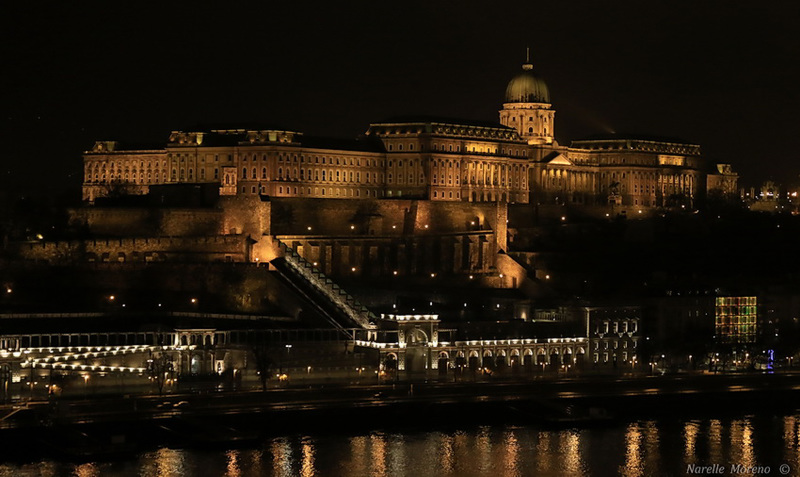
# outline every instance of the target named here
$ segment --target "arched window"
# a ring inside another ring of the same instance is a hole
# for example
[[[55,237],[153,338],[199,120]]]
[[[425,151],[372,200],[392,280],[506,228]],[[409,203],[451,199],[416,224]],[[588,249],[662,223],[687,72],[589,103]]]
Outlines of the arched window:
[[[247,170],[248,169],[244,168],[242,170],[242,179],[247,179]]]
[[[265,167],[263,168],[262,169],[262,179],[267,179],[267,168]]]

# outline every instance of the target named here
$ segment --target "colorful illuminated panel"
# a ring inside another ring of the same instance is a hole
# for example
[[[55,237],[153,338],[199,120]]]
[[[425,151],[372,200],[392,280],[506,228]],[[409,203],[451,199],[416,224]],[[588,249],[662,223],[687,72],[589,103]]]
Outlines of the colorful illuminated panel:
[[[750,343],[755,342],[756,335],[757,297],[717,297],[715,309],[715,329],[717,337],[721,342],[730,343]]]

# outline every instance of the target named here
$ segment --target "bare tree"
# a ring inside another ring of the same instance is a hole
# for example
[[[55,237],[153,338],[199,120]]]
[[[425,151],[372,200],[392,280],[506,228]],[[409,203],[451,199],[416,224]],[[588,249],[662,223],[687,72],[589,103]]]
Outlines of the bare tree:
[[[267,391],[267,384],[274,361],[270,354],[269,347],[263,343],[258,343],[253,346],[252,351],[254,357],[254,361],[258,372],[263,391]]]
[[[174,362],[168,352],[162,348],[162,349],[154,353],[152,349],[150,351],[150,357],[148,360],[148,375],[157,387],[159,394],[163,393],[164,386],[168,380],[173,379],[174,369]]]

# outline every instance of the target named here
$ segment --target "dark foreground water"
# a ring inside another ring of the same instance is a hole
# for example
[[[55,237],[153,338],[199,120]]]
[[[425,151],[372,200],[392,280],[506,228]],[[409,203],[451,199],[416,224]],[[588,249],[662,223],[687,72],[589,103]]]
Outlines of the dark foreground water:
[[[260,476],[265,475],[288,476],[337,475],[358,476],[426,475],[475,476],[661,476],[690,474],[690,466],[724,466],[720,475],[800,475],[800,414],[774,416],[765,414],[723,419],[672,419],[620,422],[609,427],[584,429],[550,429],[532,426],[502,425],[431,431],[377,431],[349,434],[345,431],[269,438],[251,448],[207,450],[160,449],[142,453],[128,460],[76,463],[47,460],[29,463],[0,463],[0,476]]]

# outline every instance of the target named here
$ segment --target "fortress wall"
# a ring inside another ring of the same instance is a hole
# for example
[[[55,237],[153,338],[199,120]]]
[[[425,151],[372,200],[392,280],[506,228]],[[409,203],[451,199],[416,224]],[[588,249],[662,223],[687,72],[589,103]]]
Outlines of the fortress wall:
[[[100,262],[142,262],[172,260],[185,261],[247,261],[249,257],[249,245],[246,237],[239,235],[220,236],[219,235],[200,237],[151,237],[116,239],[102,239],[62,242],[48,242],[21,244],[19,250],[21,258],[29,260],[44,261],[52,263],[69,263],[93,261]]]
[[[70,222],[75,225],[84,224],[92,234],[108,236],[134,236],[139,237],[152,236],[186,236],[213,235],[221,233],[223,214],[221,210],[213,209],[154,208],[136,207],[124,208],[112,207],[86,207],[70,210]]]
[[[493,232],[464,232],[466,233],[435,234],[412,236],[280,236],[276,237],[291,247],[308,262],[314,264],[327,275],[347,278],[360,277],[427,276],[433,273],[440,275],[465,274],[490,274],[496,271],[497,250]]]
[[[220,233],[250,235],[254,240],[258,240],[261,236],[270,234],[271,224],[271,214],[272,204],[268,201],[261,200],[259,196],[250,196],[219,197],[219,206],[224,212]]]
[[[112,310],[126,302],[135,309],[146,304],[148,308],[162,302],[164,310],[197,311],[188,300],[194,296],[201,301],[203,310],[212,312],[278,315],[295,318],[301,317],[301,311],[306,307],[303,301],[290,291],[267,266],[244,263],[172,263],[168,262],[144,263],[102,263],[96,262],[62,266],[39,263],[16,264],[9,272],[19,291],[14,293],[22,303],[31,303],[33,308],[62,312],[66,310]],[[113,305],[107,301],[109,294],[119,298]]]
[[[456,232],[485,229],[494,229],[497,225],[497,205],[460,202],[439,202],[419,200],[371,200],[271,198],[272,235],[299,235],[303,234],[326,235],[379,235]]]

